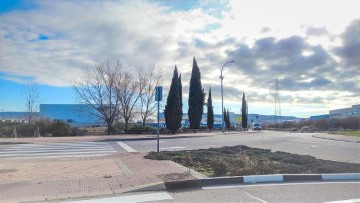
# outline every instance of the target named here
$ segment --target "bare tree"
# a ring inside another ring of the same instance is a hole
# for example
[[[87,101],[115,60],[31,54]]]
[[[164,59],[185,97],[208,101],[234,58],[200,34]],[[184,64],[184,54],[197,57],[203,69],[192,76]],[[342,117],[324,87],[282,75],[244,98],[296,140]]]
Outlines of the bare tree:
[[[150,116],[154,115],[154,111],[156,107],[156,103],[155,98],[156,89],[155,87],[159,85],[161,82],[162,76],[161,72],[156,69],[155,65],[150,65],[146,67],[139,65],[138,68],[139,83],[140,89],[144,89],[141,95],[140,96],[139,105],[140,115],[142,119],[142,123],[144,127],[146,123],[146,119]]]
[[[114,131],[113,127],[114,123],[118,118],[120,110],[120,98],[118,96],[119,89],[118,84],[119,84],[119,80],[122,76],[123,68],[122,64],[118,61],[112,62],[109,60],[105,60],[103,61],[99,61],[92,70],[84,72],[80,80],[74,82],[74,89],[76,93],[78,98],[78,102],[84,104],[88,105],[92,107],[93,111],[88,111],[88,113],[100,120],[104,121],[107,125],[107,133],[110,134]]]
[[[120,76],[119,80],[118,81],[118,91],[117,93],[118,99],[120,103],[121,108],[120,109],[120,115],[123,120],[124,118],[125,126],[125,131],[129,130],[128,129],[128,124],[130,120],[133,116],[133,110],[139,99],[143,91],[143,86],[139,85],[140,84],[139,79],[134,78],[132,73],[128,71],[124,71]]]
[[[34,122],[34,121],[39,115],[39,107],[41,100],[41,95],[39,87],[35,84],[28,84],[24,86],[23,93],[23,97],[25,105],[24,106],[26,120],[27,120],[29,124]]]

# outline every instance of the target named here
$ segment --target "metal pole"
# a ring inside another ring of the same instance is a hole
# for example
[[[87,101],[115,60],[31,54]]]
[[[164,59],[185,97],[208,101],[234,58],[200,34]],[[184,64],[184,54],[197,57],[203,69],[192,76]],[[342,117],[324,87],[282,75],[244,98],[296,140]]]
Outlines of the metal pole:
[[[222,104],[222,131],[224,134],[224,114],[223,99],[223,80],[224,78],[222,74],[224,68],[228,63],[232,63],[235,61],[228,61],[230,62],[226,62],[223,66],[221,70],[221,76],[220,74],[221,84],[221,88]]]
[[[157,153],[159,153],[159,102],[158,100],[158,105],[157,120],[158,123],[157,128]]]
[[[221,89],[222,103],[222,131],[224,134],[224,114],[223,99],[223,79],[222,72],[220,77],[221,81]]]

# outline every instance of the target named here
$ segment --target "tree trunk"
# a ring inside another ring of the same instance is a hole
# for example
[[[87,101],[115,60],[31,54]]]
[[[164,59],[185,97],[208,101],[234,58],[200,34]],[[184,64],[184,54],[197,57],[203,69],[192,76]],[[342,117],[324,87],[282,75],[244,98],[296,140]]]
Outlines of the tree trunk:
[[[145,127],[146,117],[144,117],[143,121],[142,126]]]
[[[128,119],[125,119],[125,132],[128,132]]]

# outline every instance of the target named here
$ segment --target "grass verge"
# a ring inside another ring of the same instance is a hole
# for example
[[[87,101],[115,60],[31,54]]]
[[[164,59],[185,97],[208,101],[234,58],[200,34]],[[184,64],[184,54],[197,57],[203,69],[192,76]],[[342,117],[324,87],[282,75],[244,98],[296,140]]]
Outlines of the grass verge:
[[[277,174],[307,174],[330,173],[360,173],[360,164],[321,160],[311,156],[294,154],[283,152],[272,152],[266,149],[252,148],[242,145],[237,146],[185,151],[163,151],[158,154],[155,152],[151,152],[144,157],[148,159],[167,160],[171,160],[175,162],[191,168],[208,176],[233,176],[254,175]]]
[[[360,137],[360,131],[332,131],[334,132],[330,132],[330,134],[342,135],[349,136],[353,136]]]

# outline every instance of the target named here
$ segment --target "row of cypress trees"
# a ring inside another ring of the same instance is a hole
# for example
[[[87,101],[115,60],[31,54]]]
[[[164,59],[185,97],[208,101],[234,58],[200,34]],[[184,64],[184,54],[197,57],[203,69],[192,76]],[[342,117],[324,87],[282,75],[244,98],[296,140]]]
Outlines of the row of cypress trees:
[[[242,123],[242,127],[245,131],[247,128],[248,118],[248,111],[247,102],[245,98],[245,93],[243,92],[242,102],[242,106],[241,110],[242,120],[241,125]],[[226,128],[230,129],[231,126],[229,114],[229,109],[226,110],[224,106],[224,121]]]
[[[182,101],[182,89],[181,74],[179,75],[176,65],[174,71],[174,72],[164,112],[165,116],[165,120],[167,128],[174,134],[181,127],[182,115],[183,114],[182,109],[183,104]],[[188,106],[189,104],[188,114],[190,126],[191,129],[199,129],[202,118],[203,112],[203,108],[205,104],[205,98],[206,94],[202,88],[200,71],[194,56],[193,61],[192,71],[190,80],[189,95]],[[207,126],[210,130],[213,129],[214,123],[214,114],[211,95],[211,89],[210,87],[207,103]],[[242,104],[242,124],[244,129],[247,128],[247,106],[245,98],[245,93],[243,93]],[[229,111],[224,109],[224,120],[227,128],[230,128],[230,124]]]
[[[196,61],[194,56],[193,61],[192,71],[190,80],[189,97],[188,103],[189,105],[188,114],[190,126],[191,129],[199,129],[203,113],[203,109],[205,102],[205,93],[201,83],[201,76],[199,68]],[[182,92],[181,73],[180,77],[176,66],[175,67],[172,80],[164,112],[165,116],[165,120],[167,128],[174,134],[181,126],[182,114]],[[208,108],[208,126],[211,130],[213,128],[214,120],[213,109],[211,95],[211,88],[209,91],[209,95],[207,104]]]

